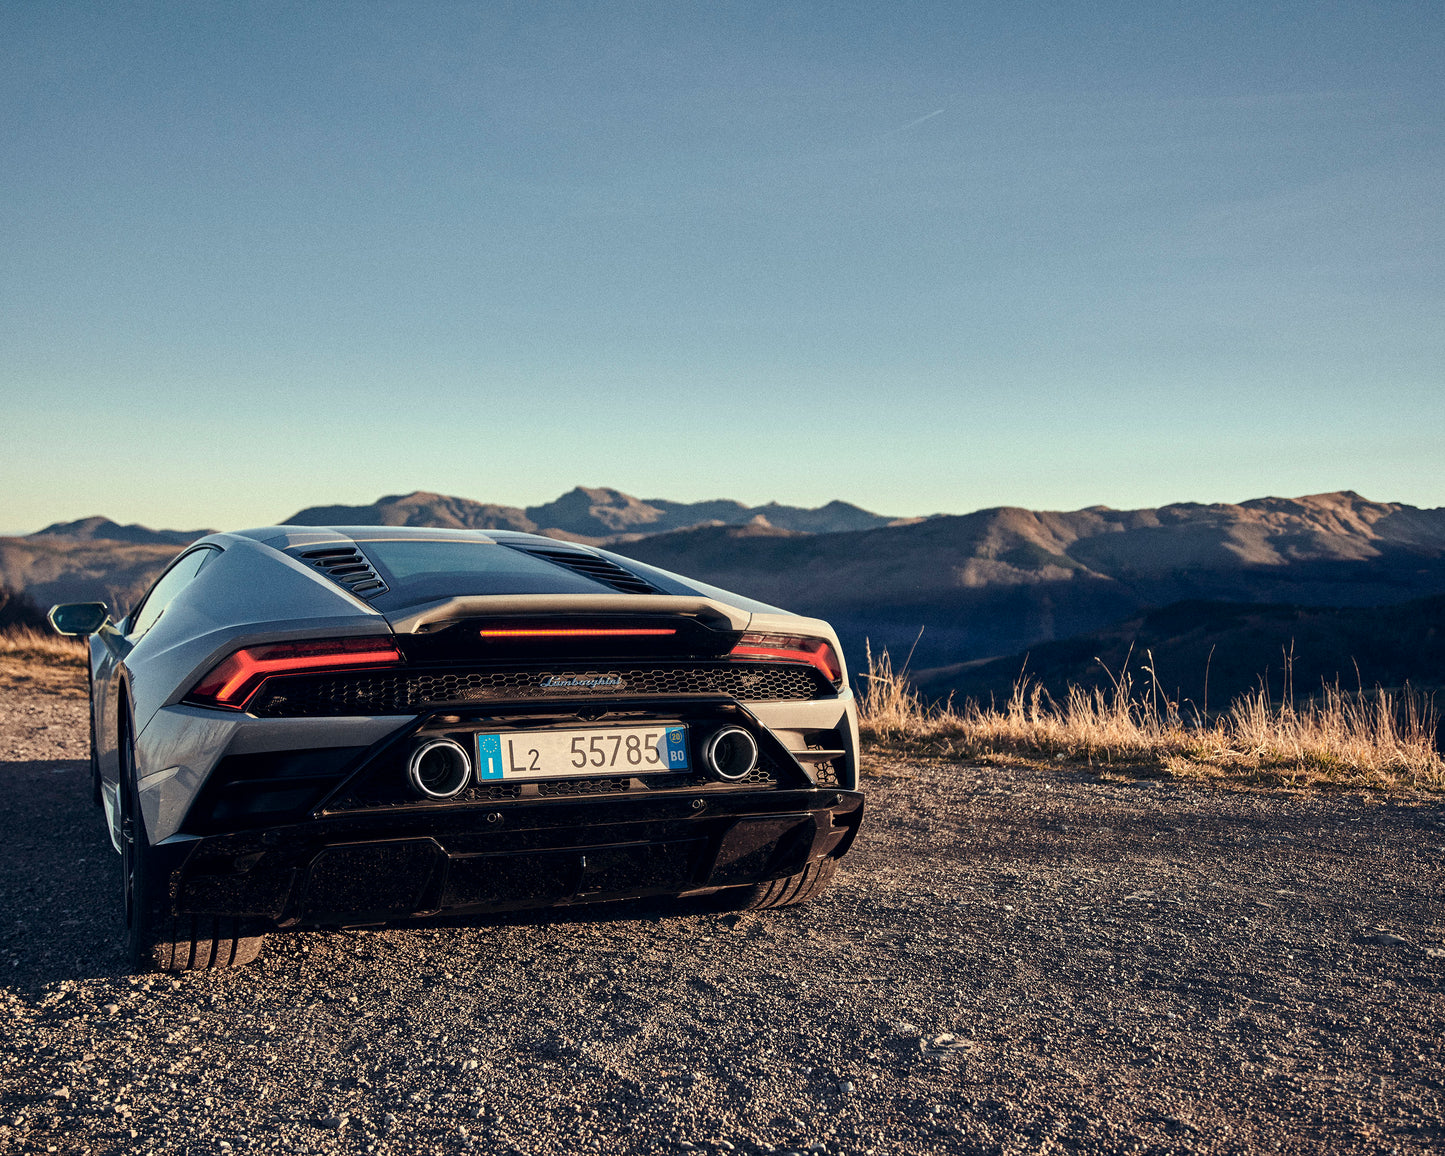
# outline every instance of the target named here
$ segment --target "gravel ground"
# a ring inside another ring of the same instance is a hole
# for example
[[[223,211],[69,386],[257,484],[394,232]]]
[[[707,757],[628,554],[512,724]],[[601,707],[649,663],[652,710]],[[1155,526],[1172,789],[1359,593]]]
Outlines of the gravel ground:
[[[875,763],[864,832],[831,891],[804,908],[737,916],[672,905],[630,904],[441,926],[274,935],[259,963],[232,973],[131,977],[120,973],[117,863],[87,796],[83,702],[77,696],[13,687],[0,692],[0,774],[8,802],[0,818],[0,968],[8,1029],[0,1046],[0,1153],[436,1152],[565,1153],[824,1151],[831,1153],[1441,1151],[1445,1144],[1442,1104],[1445,810],[1438,797],[1301,796],[1100,781],[1086,770]]]

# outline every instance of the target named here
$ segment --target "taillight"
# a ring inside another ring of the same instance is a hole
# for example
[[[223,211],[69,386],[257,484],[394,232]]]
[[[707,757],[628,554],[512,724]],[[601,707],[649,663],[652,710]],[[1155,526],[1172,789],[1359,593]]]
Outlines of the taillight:
[[[389,637],[368,637],[321,641],[287,642],[248,647],[234,652],[215,666],[188,694],[185,701],[225,709],[242,710],[264,680],[273,675],[361,668],[399,663],[402,655]]]
[[[817,669],[835,686],[842,685],[842,670],[838,657],[830,643],[822,639],[798,636],[788,636],[754,633],[745,633],[729,654],[732,659],[777,660],[805,662]]]

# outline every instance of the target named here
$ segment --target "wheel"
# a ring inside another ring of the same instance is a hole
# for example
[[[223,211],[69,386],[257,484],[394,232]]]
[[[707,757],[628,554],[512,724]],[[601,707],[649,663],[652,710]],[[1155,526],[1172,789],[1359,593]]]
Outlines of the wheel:
[[[264,942],[264,936],[251,933],[237,917],[206,915],[175,915],[170,909],[167,880],[145,835],[135,783],[133,747],[128,735],[122,734],[119,746],[123,902],[125,921],[124,951],[129,968],[136,973],[157,969],[167,971],[202,970],[240,966],[255,960]]]
[[[728,910],[740,910],[774,908],[796,905],[811,900],[820,894],[830,885],[837,871],[838,859],[828,858],[807,866],[802,872],[777,880],[729,890],[720,894]]]

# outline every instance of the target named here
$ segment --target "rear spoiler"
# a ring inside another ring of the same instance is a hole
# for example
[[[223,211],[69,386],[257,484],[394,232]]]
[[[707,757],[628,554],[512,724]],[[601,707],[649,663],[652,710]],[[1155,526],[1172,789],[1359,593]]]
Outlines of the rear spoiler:
[[[747,629],[753,616],[750,612],[713,599],[691,596],[622,594],[600,595],[551,594],[459,596],[431,602],[386,617],[396,634],[415,634],[434,624],[466,618],[493,615],[544,615],[558,613],[587,614],[669,614],[693,617],[711,629],[742,632]]]

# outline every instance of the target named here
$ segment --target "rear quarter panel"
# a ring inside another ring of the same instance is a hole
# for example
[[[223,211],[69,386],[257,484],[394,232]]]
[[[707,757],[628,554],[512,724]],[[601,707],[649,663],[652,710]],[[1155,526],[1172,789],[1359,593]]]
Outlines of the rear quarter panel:
[[[339,637],[391,633],[383,616],[304,565],[249,538],[221,534],[209,540],[223,549],[175,599],[148,633],[138,640],[126,659],[137,732],[142,734],[158,709],[181,698],[202,674],[232,650],[247,644],[310,637]]]

